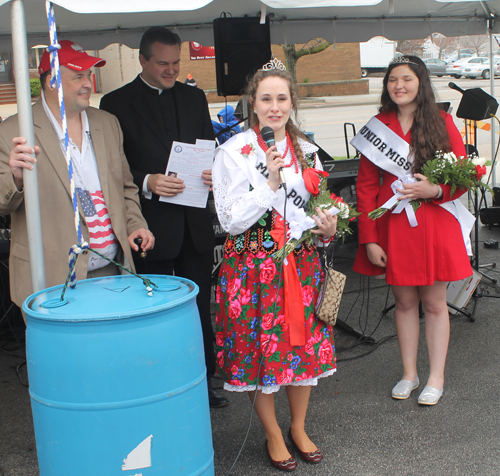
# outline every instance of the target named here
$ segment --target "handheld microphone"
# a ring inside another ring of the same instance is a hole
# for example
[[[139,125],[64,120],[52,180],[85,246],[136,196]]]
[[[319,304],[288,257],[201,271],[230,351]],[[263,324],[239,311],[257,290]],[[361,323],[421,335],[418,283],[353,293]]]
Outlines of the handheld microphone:
[[[448,85],[450,88],[458,91],[464,94],[465,91],[453,82],[449,82]]]
[[[261,129],[261,135],[264,140],[268,146],[269,147],[271,147],[275,145],[275,137],[274,132],[271,127],[267,126],[266,126]]]
[[[264,140],[268,146],[269,147],[271,147],[275,145],[275,136],[274,132],[271,127],[267,126],[266,126],[261,129],[261,135]],[[280,181],[282,185],[286,186],[286,183],[283,170],[282,168],[279,168],[279,171]]]

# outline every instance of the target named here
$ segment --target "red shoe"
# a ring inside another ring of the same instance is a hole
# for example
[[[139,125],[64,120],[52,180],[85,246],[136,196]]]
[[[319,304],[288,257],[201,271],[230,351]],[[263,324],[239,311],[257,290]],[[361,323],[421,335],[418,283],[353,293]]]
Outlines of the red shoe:
[[[292,435],[291,428],[288,433],[288,437],[290,441],[298,452],[302,459],[306,462],[312,464],[316,464],[320,462],[323,458],[322,452],[318,449],[314,451],[310,452],[303,452],[298,446],[295,442]]]
[[[278,461],[273,460],[269,452],[268,444],[267,439],[265,443],[266,450],[272,465],[276,468],[282,471],[290,472],[295,470],[297,466],[296,460],[293,457],[293,456],[286,460]]]

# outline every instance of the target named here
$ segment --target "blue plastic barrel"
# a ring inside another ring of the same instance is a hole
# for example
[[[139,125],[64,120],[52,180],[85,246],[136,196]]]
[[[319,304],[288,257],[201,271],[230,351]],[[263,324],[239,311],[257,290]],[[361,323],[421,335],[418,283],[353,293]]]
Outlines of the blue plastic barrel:
[[[150,297],[140,279],[132,276],[119,276],[80,281],[75,289],[66,290],[64,303],[60,305],[61,285],[31,295],[22,305],[27,317],[26,347],[31,400],[40,472],[40,476],[129,476],[214,475],[213,450],[201,325],[195,299],[198,292],[197,285],[186,279],[168,276],[148,276],[160,288]]]

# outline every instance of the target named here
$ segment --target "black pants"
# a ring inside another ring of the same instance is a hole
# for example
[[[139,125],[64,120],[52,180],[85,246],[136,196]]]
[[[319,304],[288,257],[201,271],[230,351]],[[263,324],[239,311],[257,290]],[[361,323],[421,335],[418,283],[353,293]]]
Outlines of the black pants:
[[[197,284],[199,288],[199,293],[197,297],[197,304],[200,316],[203,336],[205,359],[207,370],[207,378],[210,379],[215,373],[214,334],[211,319],[210,307],[211,293],[211,275],[213,264],[213,251],[203,254],[199,254],[195,249],[188,229],[186,229],[183,245],[178,256],[174,260],[152,261],[141,258],[138,253],[134,253],[134,261],[138,274],[149,274],[174,275],[191,280]],[[162,246],[158,242],[156,246]]]

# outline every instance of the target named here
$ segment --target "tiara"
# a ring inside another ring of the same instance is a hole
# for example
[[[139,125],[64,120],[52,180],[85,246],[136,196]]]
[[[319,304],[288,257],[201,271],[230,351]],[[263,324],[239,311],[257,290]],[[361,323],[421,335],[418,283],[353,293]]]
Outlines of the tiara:
[[[267,71],[277,69],[282,71],[286,71],[286,67],[279,59],[275,58],[269,62],[263,65],[262,69],[263,71]]]
[[[403,56],[396,56],[389,62],[389,66],[393,65],[397,65],[412,64],[418,66],[419,66],[417,63],[410,61],[407,57]]]

